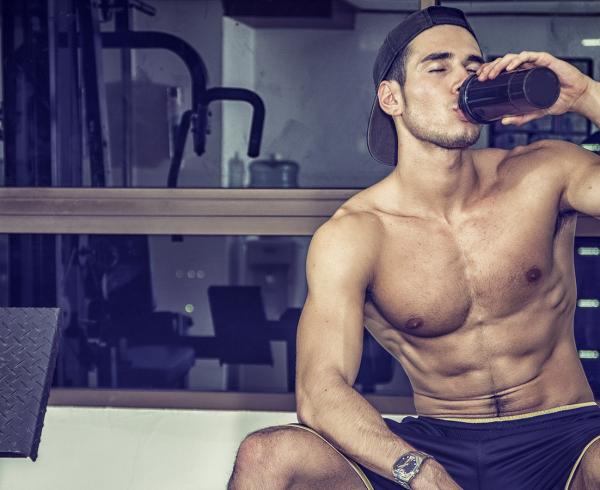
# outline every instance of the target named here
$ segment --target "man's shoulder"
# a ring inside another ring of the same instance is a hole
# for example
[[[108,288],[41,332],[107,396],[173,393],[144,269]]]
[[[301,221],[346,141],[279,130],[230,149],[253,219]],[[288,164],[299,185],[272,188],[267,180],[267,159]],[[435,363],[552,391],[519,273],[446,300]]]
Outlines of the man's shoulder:
[[[554,162],[569,164],[576,164],[581,161],[586,162],[597,160],[595,153],[584,148],[580,145],[569,141],[547,139],[536,142],[535,146],[531,145],[538,154],[543,155],[544,159],[549,159]]]
[[[360,192],[341,205],[330,218],[317,229],[313,237],[313,242],[322,246],[339,246],[359,252],[370,249],[375,246],[381,235],[382,229],[381,220],[373,205],[369,202],[367,190]]]
[[[504,152],[498,163],[497,172],[499,176],[518,176],[519,179],[529,175],[536,178],[543,176],[551,178],[553,176],[560,177],[564,168],[562,164],[568,161],[580,151],[586,151],[581,149],[577,145],[567,141],[557,140],[546,139],[533,142],[527,145],[520,145],[508,150],[503,150]]]
[[[549,139],[543,139],[522,147],[518,147],[511,151],[512,161],[518,161],[521,166],[529,168],[539,175],[551,178],[556,178],[562,181],[573,172],[585,167],[598,161],[598,157],[594,153],[587,150],[575,143],[568,141]]]
[[[328,235],[355,241],[373,238],[381,228],[381,220],[375,210],[370,204],[354,197],[349,200],[340,206],[330,218],[320,226],[317,232],[322,235]]]
[[[311,240],[307,258],[307,270],[318,273],[320,278],[325,276],[329,279],[343,277],[345,282],[352,283],[359,280],[367,284],[370,279],[372,270],[377,259],[381,230],[378,218],[372,213],[359,207],[342,205],[330,218],[317,229]]]
[[[574,155],[581,151],[585,151],[578,145],[569,141],[550,139],[542,139],[523,146],[518,146],[508,152],[508,156],[517,156],[526,155],[535,162],[543,163],[547,163],[570,155]]]

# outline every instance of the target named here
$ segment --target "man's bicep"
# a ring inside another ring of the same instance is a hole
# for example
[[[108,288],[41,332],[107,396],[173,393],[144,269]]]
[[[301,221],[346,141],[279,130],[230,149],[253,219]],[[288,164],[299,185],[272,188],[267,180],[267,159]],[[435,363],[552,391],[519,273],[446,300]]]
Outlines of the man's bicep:
[[[562,202],[562,207],[595,217],[600,218],[600,157],[594,153],[582,148],[577,145],[563,142],[560,146],[560,154],[566,170],[565,175],[565,187]]]
[[[297,386],[302,387],[304,383],[314,384],[315,380],[319,379],[323,380],[328,377],[340,377],[349,385],[353,384],[358,373],[362,352],[363,330],[363,316],[362,307],[345,297],[344,292],[338,292],[336,298],[328,302],[325,298],[313,298],[309,296],[303,310],[298,329],[297,354]]]
[[[352,227],[342,226],[332,230],[331,227],[319,231],[312,240],[307,259],[308,296],[300,319],[297,348],[297,383],[300,387],[304,382],[311,383],[315,377],[340,376],[350,385],[354,383],[359,367],[362,350],[364,302],[366,289],[369,282],[372,254],[364,240],[360,243],[351,236]]]

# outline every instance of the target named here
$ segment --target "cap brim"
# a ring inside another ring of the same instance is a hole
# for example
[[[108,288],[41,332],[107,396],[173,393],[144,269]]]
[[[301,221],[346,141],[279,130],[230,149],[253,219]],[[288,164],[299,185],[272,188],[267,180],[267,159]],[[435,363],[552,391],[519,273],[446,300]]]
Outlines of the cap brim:
[[[397,164],[397,138],[395,126],[391,117],[383,112],[379,104],[378,97],[375,96],[369,120],[367,132],[367,142],[368,150],[372,157],[381,163],[392,166]]]

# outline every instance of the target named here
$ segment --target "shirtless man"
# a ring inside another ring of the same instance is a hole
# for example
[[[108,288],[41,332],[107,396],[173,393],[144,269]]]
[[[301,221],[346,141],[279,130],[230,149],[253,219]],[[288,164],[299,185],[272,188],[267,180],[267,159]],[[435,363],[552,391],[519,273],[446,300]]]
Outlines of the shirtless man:
[[[571,143],[546,140],[513,149],[469,149],[478,139],[481,127],[466,120],[456,105],[460,85],[474,72],[483,80],[497,76],[502,71],[546,65],[558,75],[562,89],[558,100],[550,109],[502,121],[519,125],[546,114],[580,113],[600,127],[600,84],[548,53],[521,52],[484,64],[479,44],[460,10],[434,6],[410,16],[389,34],[374,65],[377,98],[370,121],[369,150],[379,161],[398,164],[386,178],[350,198],[314,235],[307,258],[308,294],[298,330],[297,399],[298,425],[268,428],[248,436],[240,446],[229,488],[238,490],[406,488],[421,489],[600,489],[600,412],[584,374],[574,342],[573,320],[576,303],[573,245],[577,211],[600,218],[600,157]],[[364,326],[403,366],[412,384],[418,417],[407,417],[400,423],[384,419],[353,387],[359,367]]]

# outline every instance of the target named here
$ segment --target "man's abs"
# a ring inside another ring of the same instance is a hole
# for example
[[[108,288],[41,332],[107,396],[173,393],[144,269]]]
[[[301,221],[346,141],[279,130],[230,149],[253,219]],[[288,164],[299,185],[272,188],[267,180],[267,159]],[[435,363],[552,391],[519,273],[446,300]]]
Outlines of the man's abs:
[[[381,319],[372,303],[366,303],[366,327],[388,352],[400,362],[412,384],[417,414],[435,417],[471,418],[508,416],[594,400],[573,343],[572,328],[568,319],[551,319],[549,313],[531,316],[527,322],[523,319],[530,315],[517,315],[521,320],[508,318],[493,324],[467,322],[456,330],[437,337],[412,337]]]

